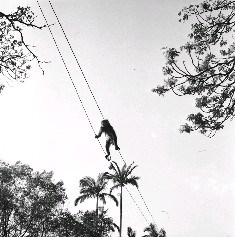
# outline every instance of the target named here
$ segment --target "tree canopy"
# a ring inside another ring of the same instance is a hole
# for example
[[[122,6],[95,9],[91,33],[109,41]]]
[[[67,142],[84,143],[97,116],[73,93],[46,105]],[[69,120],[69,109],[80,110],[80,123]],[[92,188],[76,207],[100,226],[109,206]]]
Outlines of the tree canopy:
[[[156,225],[152,223],[150,223],[149,226],[148,225],[145,229],[144,227],[144,232],[147,232],[148,234],[141,237],[166,237],[166,232],[165,230],[161,228],[160,231],[158,229]]]
[[[86,211],[85,213],[81,212],[78,215],[83,226],[83,228],[79,236],[84,237],[106,237],[111,236],[110,233],[115,232],[116,228],[118,231],[118,226],[114,223],[113,218],[109,217],[107,214],[107,210],[102,209],[99,214],[98,219],[95,211],[90,211],[92,212]]]
[[[90,198],[95,198],[96,200],[96,214],[98,217],[98,206],[99,208],[98,201],[101,200],[105,205],[106,203],[106,198],[108,197],[113,200],[116,204],[118,207],[118,202],[115,196],[109,193],[106,193],[105,190],[107,189],[108,181],[104,178],[104,174],[102,173],[101,172],[98,176],[97,180],[89,176],[84,177],[80,180],[79,184],[81,189],[80,188],[80,193],[81,195],[77,198],[75,200],[75,207],[80,201],[80,203]]]
[[[52,172],[33,172],[32,168],[19,162],[13,165],[2,162],[0,162],[0,184],[1,182],[0,191],[0,235],[4,237],[22,236],[34,236],[43,235],[51,231],[52,223],[57,214],[61,209],[67,197],[63,185],[62,181],[55,183],[52,178],[53,174]]]
[[[181,127],[181,131],[189,133],[196,130],[210,137],[214,136],[217,131],[223,128],[226,121],[234,118],[235,114],[235,47],[234,38],[235,16],[235,1],[229,0],[204,0],[202,3],[185,7],[179,12],[180,22],[192,21],[191,27],[191,31],[188,36],[189,40],[185,44],[178,48],[164,48],[165,52],[166,64],[163,68],[163,73],[166,77],[165,83],[156,87],[152,91],[162,95],[169,91],[171,91],[179,96],[193,95],[196,96],[195,105],[199,111],[195,113],[190,114],[186,120],[190,121]]]
[[[122,212],[122,208],[120,208],[120,227],[115,224],[113,218],[108,215],[108,210],[103,207],[99,207],[99,212],[95,211],[79,211],[74,215],[66,208],[67,194],[66,196],[64,185],[62,181],[55,182],[53,178],[53,173],[44,171],[40,172],[33,170],[30,166],[17,162],[11,165],[0,160],[0,236],[3,237],[85,237],[108,237],[117,230],[121,234]],[[107,184],[105,177],[109,180],[110,179],[114,182],[114,186],[111,187],[111,191],[119,187],[121,189],[120,198],[120,207],[122,207],[122,188],[128,184],[138,187],[138,183],[139,177],[132,175],[132,172],[137,166],[133,163],[128,166],[125,163],[121,170],[116,162],[111,162],[110,167],[111,173],[100,173],[96,181],[92,178],[87,176],[82,179],[80,183],[85,184],[89,183],[89,185],[81,185],[81,190],[89,191],[95,188],[101,196],[101,200],[106,204],[103,193]],[[127,236],[135,237],[136,233],[130,226],[127,230]],[[165,237],[165,230],[155,232],[160,236]],[[144,232],[151,230],[145,227]],[[157,230],[153,224],[152,229]],[[87,197],[92,197],[94,193],[91,192],[92,195]]]
[[[29,7],[18,7],[16,11],[12,13],[8,14],[0,12],[0,80],[1,78],[0,87],[0,91],[9,83],[13,80],[23,82],[27,76],[30,69],[32,60],[36,60],[40,66],[41,61],[39,60],[25,40],[23,32],[23,27],[29,27],[41,29],[45,26],[38,26],[34,24],[35,16]]]
[[[109,180],[113,180],[112,181],[114,185],[111,187],[110,192],[110,193],[115,189],[121,188],[120,189],[120,224],[119,231],[120,237],[122,236],[122,204],[123,196],[122,198],[123,192],[123,187],[124,187],[129,184],[130,184],[138,188],[138,181],[140,177],[132,175],[132,171],[138,166],[133,164],[135,163],[133,162],[128,166],[127,167],[126,162],[121,169],[115,161],[112,161],[110,164],[109,168],[112,172],[111,173],[107,172],[104,173],[104,177]]]
[[[118,227],[113,221],[113,219],[107,215],[107,210],[101,209],[97,219],[96,211],[90,212],[89,211],[83,212],[79,211],[78,214],[72,214],[66,209],[63,207],[67,198],[62,181],[56,182],[53,179],[53,173],[44,171],[42,172],[36,172],[30,167],[19,162],[13,165],[0,161],[0,237],[36,237],[40,236],[61,237],[102,237],[109,236],[110,232],[114,232]]]

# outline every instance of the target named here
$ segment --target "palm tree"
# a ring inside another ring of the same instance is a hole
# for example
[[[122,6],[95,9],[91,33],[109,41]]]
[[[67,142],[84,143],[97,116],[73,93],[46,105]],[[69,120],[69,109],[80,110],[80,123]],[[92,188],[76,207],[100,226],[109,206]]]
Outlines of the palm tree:
[[[156,225],[155,225],[152,223],[150,223],[149,226],[144,229],[144,232],[148,232],[148,234],[143,236],[144,237],[159,237],[159,235]]]
[[[110,193],[106,193],[105,191],[107,187],[108,182],[105,178],[104,180],[104,174],[102,173],[101,172],[98,176],[97,180],[96,182],[94,178],[87,176],[85,177],[80,180],[80,184],[79,185],[81,189],[80,192],[81,195],[77,198],[75,200],[75,207],[79,202],[81,203],[87,199],[91,198],[95,198],[96,200],[96,215],[98,218],[98,201],[101,200],[105,205],[106,203],[106,197],[108,197],[112,199],[116,204],[118,207],[118,202],[115,196]]]
[[[136,231],[132,231],[134,230],[130,227],[128,227],[127,230],[127,236],[130,237],[136,237]]]
[[[159,232],[155,224],[151,223],[150,222],[149,226],[144,229],[144,232],[148,232],[148,234],[143,236],[144,237],[166,237],[166,231],[164,229],[160,229],[160,230]]]
[[[120,188],[120,231],[120,237],[121,237],[122,227],[122,204],[123,200],[122,199],[123,187],[128,184],[130,184],[137,187],[138,189],[138,185],[137,181],[140,177],[135,176],[131,175],[132,171],[138,166],[133,166],[134,162],[130,165],[128,167],[125,163],[121,170],[115,161],[111,162],[109,169],[113,171],[113,173],[106,172],[104,173],[104,177],[107,179],[111,179],[115,185],[111,188],[110,193],[115,189],[118,188]]]
[[[166,237],[166,231],[165,230],[161,228],[161,230],[159,232],[159,237]]]

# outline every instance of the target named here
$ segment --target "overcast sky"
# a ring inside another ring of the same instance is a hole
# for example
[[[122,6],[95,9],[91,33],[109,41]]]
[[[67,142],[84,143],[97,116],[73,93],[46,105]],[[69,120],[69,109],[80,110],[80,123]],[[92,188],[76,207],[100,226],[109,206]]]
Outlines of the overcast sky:
[[[198,2],[194,0],[59,0],[51,0],[60,19],[105,117],[109,119],[116,131],[120,148],[125,160],[129,165],[133,160],[138,165],[133,174],[140,176],[139,186],[147,204],[159,228],[165,228],[168,237],[220,237],[235,236],[235,203],[234,199],[235,179],[234,145],[235,137],[235,122],[228,122],[224,130],[211,139],[199,134],[180,134],[178,129],[184,122],[188,114],[195,111],[193,98],[180,98],[170,94],[162,98],[150,91],[157,85],[163,83],[162,66],[165,66],[161,48],[165,46],[179,46],[186,41],[190,25],[179,23],[177,14],[184,6]],[[0,98],[1,115],[0,120],[0,159],[10,163],[20,160],[38,170],[54,171],[55,179],[64,181],[69,199],[66,205],[72,212],[95,208],[95,200],[85,202],[74,208],[74,200],[79,194],[79,180],[86,175],[96,178],[99,172],[108,171],[108,165],[90,127],[48,30],[25,29],[25,39],[39,57],[49,63],[42,65],[45,75],[35,64],[27,81],[5,89]],[[95,129],[99,130],[101,117],[79,71],[47,1],[41,0],[40,3],[52,28],[59,46],[64,56]],[[137,231],[137,236],[141,236],[147,223],[127,193],[124,193],[124,229],[130,226]],[[45,24],[35,0],[2,0],[1,11],[9,13],[15,10],[18,5],[31,7],[37,16],[36,22],[41,25]],[[152,220],[136,190],[130,187],[129,189],[144,213],[148,221]],[[110,214],[118,224],[118,208],[110,201],[107,206]],[[112,159],[123,165],[119,153],[112,149]],[[106,143],[103,136],[100,143]]]

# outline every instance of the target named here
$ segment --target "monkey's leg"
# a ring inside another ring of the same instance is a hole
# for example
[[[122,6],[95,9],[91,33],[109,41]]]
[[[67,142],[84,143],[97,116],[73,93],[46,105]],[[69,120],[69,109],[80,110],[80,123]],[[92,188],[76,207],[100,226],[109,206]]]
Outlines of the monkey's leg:
[[[114,139],[114,142],[115,150],[120,150],[119,146],[117,144],[117,139],[118,138]]]
[[[107,140],[106,143],[106,149],[107,155],[105,156],[106,160],[108,158],[110,154],[110,150],[111,140]]]
[[[120,149],[117,143],[117,137],[115,132],[114,130],[111,138],[111,144],[115,146],[115,150],[120,150]]]

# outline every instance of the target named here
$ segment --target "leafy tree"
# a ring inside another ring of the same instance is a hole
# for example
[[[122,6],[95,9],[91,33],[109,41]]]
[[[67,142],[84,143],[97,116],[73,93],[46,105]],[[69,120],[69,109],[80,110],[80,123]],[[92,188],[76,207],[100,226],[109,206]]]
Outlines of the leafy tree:
[[[29,236],[34,237],[39,236],[43,236],[52,231],[51,227],[51,223],[58,211],[63,205],[66,197],[62,181],[54,183],[52,178],[53,174],[52,172],[34,172],[30,167],[19,162],[13,165],[2,162],[0,162],[0,184],[1,182],[0,191],[0,236],[5,237],[23,237]]]
[[[100,173],[96,181],[95,180],[94,178],[87,176],[81,179],[80,182],[80,189],[81,187],[80,194],[81,194],[75,201],[75,207],[80,201],[80,203],[90,198],[95,198],[96,200],[96,216],[98,216],[98,201],[101,200],[105,205],[106,203],[106,197],[107,197],[111,198],[118,206],[118,202],[115,196],[109,193],[106,193],[105,191],[107,187],[108,183],[108,182],[104,177],[103,173]]]
[[[31,11],[30,7],[18,7],[16,11],[12,13],[6,14],[0,11],[0,75],[5,77],[2,81],[0,87],[0,92],[4,87],[5,85],[13,80],[20,81],[22,82],[27,76],[28,71],[31,67],[30,65],[33,60],[36,60],[40,66],[41,61],[38,58],[33,52],[30,47],[26,42],[24,37],[23,30],[24,27],[29,27],[41,29],[45,26],[38,26],[34,24],[35,17],[33,12]]]
[[[144,232],[148,232],[148,234],[143,236],[144,237],[166,237],[166,231],[163,229],[162,228],[159,232],[158,230],[156,226],[157,225],[155,225],[152,223],[150,223],[148,227],[144,228]]]
[[[55,235],[57,237],[80,237],[85,233],[85,229],[83,223],[81,223],[78,215],[73,215],[67,210],[60,210],[59,213],[58,213],[50,224],[52,231]]]
[[[113,187],[112,187],[110,192],[117,188],[120,188],[120,228],[119,226],[120,232],[120,237],[121,237],[122,231],[122,204],[123,202],[122,197],[123,191],[123,187],[129,184],[130,184],[137,187],[138,189],[138,185],[137,181],[140,177],[135,176],[131,175],[132,171],[138,166],[133,166],[134,163],[128,166],[126,164],[120,169],[117,163],[113,161],[108,168],[113,171],[112,173],[106,172],[104,173],[104,177],[113,181],[114,185]]]
[[[81,234],[80,233],[80,237],[106,237],[110,236],[110,232],[114,232],[117,228],[119,230],[118,226],[114,223],[112,218],[108,216],[107,215],[107,210],[102,209],[98,217],[98,223],[96,213],[95,211],[90,212],[88,211],[84,213],[80,212],[79,214],[80,218],[80,223],[82,224],[83,228],[83,230]]]
[[[192,95],[196,96],[196,107],[200,110],[196,113],[190,114],[186,120],[190,121],[181,127],[181,131],[189,133],[196,130],[200,131],[201,133],[211,137],[219,130],[223,128],[226,121],[235,117],[235,45],[234,41],[235,13],[235,1],[229,0],[204,0],[202,3],[185,7],[179,13],[180,21],[184,22],[190,20],[194,22],[191,26],[191,31],[189,35],[189,41],[177,49],[175,48],[165,48],[166,65],[163,68],[163,72],[166,77],[164,85],[155,87],[152,91],[162,95],[169,91],[173,91],[176,95],[181,96]]]

